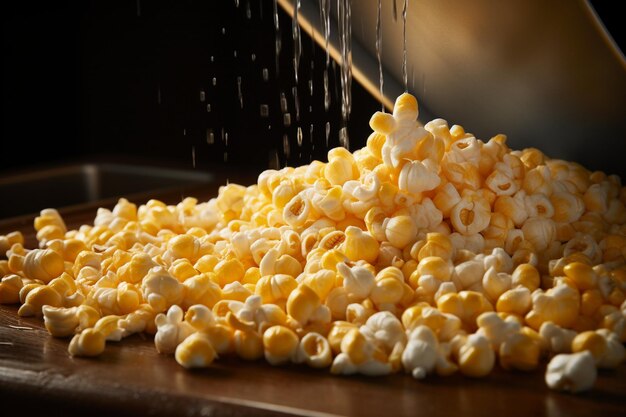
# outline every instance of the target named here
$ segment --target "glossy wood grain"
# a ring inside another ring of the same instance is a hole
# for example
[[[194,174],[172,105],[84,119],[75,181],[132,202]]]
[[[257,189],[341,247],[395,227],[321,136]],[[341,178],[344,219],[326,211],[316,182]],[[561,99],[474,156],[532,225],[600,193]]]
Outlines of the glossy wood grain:
[[[531,373],[510,373],[498,370],[485,379],[472,379],[457,375],[445,378],[433,376],[419,382],[406,375],[394,375],[376,378],[358,376],[342,377],[296,365],[273,367],[262,361],[248,362],[235,358],[220,358],[208,369],[189,371],[179,366],[172,357],[158,354],[150,336],[136,335],[117,343],[108,343],[104,355],[94,359],[71,358],[67,353],[68,340],[49,337],[40,319],[24,319],[17,316],[17,306],[0,306],[0,409],[21,410],[22,415],[90,415],[131,416],[293,415],[414,416],[600,416],[619,415],[626,410],[626,364],[614,371],[601,371],[594,390],[580,395],[572,395],[548,390],[543,380],[543,368]],[[0,235],[16,228],[27,233],[27,246],[33,247],[32,218],[6,222],[0,226]],[[95,207],[63,214],[70,228],[94,220]],[[162,196],[166,202],[181,196]]]

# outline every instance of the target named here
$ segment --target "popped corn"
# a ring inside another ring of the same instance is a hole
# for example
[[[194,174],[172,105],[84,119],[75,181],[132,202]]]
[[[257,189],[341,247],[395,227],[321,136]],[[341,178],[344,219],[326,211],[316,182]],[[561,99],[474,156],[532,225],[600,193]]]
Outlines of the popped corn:
[[[534,371],[543,357],[553,355],[545,376],[548,387],[576,392],[592,388],[597,367],[614,368],[624,362],[626,334],[626,191],[618,177],[588,171],[575,163],[551,159],[536,149],[512,151],[501,134],[485,142],[440,118],[419,126],[417,99],[406,93],[398,97],[392,114],[377,112],[370,121],[373,131],[364,148],[353,153],[341,147],[328,151],[328,164],[317,160],[306,166],[263,171],[252,186],[227,184],[207,203],[188,198],[173,206],[153,199],[140,206],[121,198],[112,210],[100,208],[91,224],[70,231],[56,209],[44,209],[34,222],[39,247],[26,250],[20,231],[0,238],[0,304],[20,304],[20,316],[43,316],[47,330],[55,337],[72,337],[68,350],[73,356],[97,356],[105,350],[107,342],[139,332],[153,334],[156,348],[187,368],[208,366],[220,356],[235,354],[248,361],[264,357],[270,364],[302,363],[338,374],[382,375],[403,371],[421,379],[432,373],[446,376],[458,371],[470,377],[488,376],[497,360],[503,369]]]

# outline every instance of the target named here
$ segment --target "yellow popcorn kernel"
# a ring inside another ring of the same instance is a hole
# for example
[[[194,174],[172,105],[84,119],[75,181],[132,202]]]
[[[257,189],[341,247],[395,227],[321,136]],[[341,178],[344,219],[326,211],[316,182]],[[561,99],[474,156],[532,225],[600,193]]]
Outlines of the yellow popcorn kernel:
[[[5,256],[6,252],[15,244],[24,245],[24,238],[23,234],[19,231],[15,231],[4,235],[0,235],[0,256]]]
[[[293,186],[291,182],[287,181],[282,181],[274,190],[272,196],[272,202],[276,208],[282,209],[295,195],[296,191]]]
[[[332,250],[328,251],[321,257],[320,264],[322,268],[333,271],[337,271],[337,264],[344,262],[348,262],[349,260],[341,250],[337,249]]]
[[[336,230],[328,233],[322,238],[318,246],[319,247],[327,251],[333,250],[334,249],[338,249],[342,243],[346,240],[346,236],[344,232]]]
[[[377,134],[384,136],[389,134],[393,132],[396,128],[396,121],[392,114],[385,113],[381,112],[377,112],[370,118],[369,124],[372,129]]]
[[[384,134],[376,133],[378,132],[373,132],[368,138],[366,144],[367,148],[372,155],[373,156],[378,159],[382,159],[381,151],[386,139]]]
[[[602,183],[598,184],[593,184],[588,188],[584,194],[583,199],[585,206],[588,211],[602,213],[606,212],[608,208],[609,200],[609,189],[606,185],[606,183]]]
[[[365,222],[367,229],[371,235],[375,238],[380,242],[386,240],[385,229],[383,226],[386,216],[383,210],[377,207],[374,207],[368,211],[365,217]]]
[[[523,189],[529,194],[543,194],[548,196],[552,194],[551,174],[549,168],[543,164],[527,171],[523,181]]]
[[[20,291],[24,285],[22,278],[19,276],[14,274],[10,274],[4,275],[0,280],[0,304],[14,304],[20,302]]]
[[[542,251],[546,250],[551,242],[555,240],[556,228],[552,220],[544,218],[537,217],[535,218],[528,218],[522,227],[522,231],[524,235],[524,238],[532,244],[536,251]]]
[[[415,241],[417,234],[417,226],[411,217],[406,215],[397,215],[386,220],[383,226],[385,233],[386,239],[394,246],[401,249]]]
[[[528,148],[523,150],[520,159],[527,169],[532,169],[540,165],[544,165],[546,158],[544,154],[539,150],[535,148]]]
[[[25,298],[24,303],[18,310],[18,315],[23,317],[38,316],[42,316],[42,308],[45,304],[54,307],[61,307],[63,303],[63,300],[60,294],[52,288],[46,285],[42,285],[32,289]]]
[[[544,322],[550,321],[559,326],[564,327],[569,327],[573,326],[579,316],[580,300],[580,295],[577,290],[565,285],[559,285],[546,291],[535,291],[532,295],[533,305],[532,309],[525,317],[527,324],[533,329],[538,330]]]
[[[88,328],[73,337],[69,345],[68,350],[71,356],[94,357],[99,355],[104,352],[106,341],[106,336],[100,331],[94,328]]]
[[[281,325],[277,325],[269,328],[263,333],[263,338],[264,354],[267,361],[272,365],[276,365],[288,362],[294,359],[299,343],[299,337],[290,329]]]
[[[314,368],[324,368],[330,366],[332,362],[332,353],[330,345],[327,339],[320,334],[313,332],[309,332],[300,341],[296,355],[296,362],[304,362]]]
[[[260,295],[264,304],[267,303],[271,303],[276,304],[280,302],[286,302],[289,295],[298,285],[298,284],[294,278],[288,275],[280,274],[275,275],[262,276],[257,283],[255,289],[255,294]]]
[[[585,212],[585,205],[583,199],[575,194],[563,192],[557,192],[549,197],[554,209],[554,214],[552,218],[555,222],[572,223],[578,220]]]
[[[372,237],[369,233],[363,231],[356,227],[350,226],[346,229],[345,236],[345,240],[342,245],[343,253],[352,261],[363,260],[372,264],[376,261],[379,251],[379,245],[377,240]]]
[[[333,185],[343,185],[346,181],[357,179],[359,175],[357,166],[351,153],[344,148],[333,148],[328,153],[328,163],[324,168],[324,177]]]
[[[493,209],[495,213],[500,213],[511,219],[516,227],[522,226],[528,217],[528,214],[525,203],[525,193],[521,192],[513,196],[500,196],[495,200]]]
[[[9,267],[12,272],[16,273],[21,271],[26,278],[37,280],[47,283],[54,278],[58,277],[65,269],[64,261],[61,255],[50,249],[35,249],[30,251],[24,256],[16,254],[11,255],[9,259]]]
[[[442,296],[437,299],[437,307],[441,312],[455,315],[460,319],[468,330],[473,331],[477,329],[476,319],[481,314],[485,312],[493,311],[493,307],[482,293],[472,291],[461,291],[458,293],[449,293]]]
[[[347,331],[342,340],[340,346],[341,352],[346,353],[354,364],[360,364],[371,358],[373,351],[373,347],[358,329],[354,328]]]
[[[472,235],[481,232],[489,225],[491,214],[489,204],[483,199],[477,196],[465,196],[458,202],[452,210],[450,216],[450,220],[456,231],[465,235]]]
[[[530,290],[526,287],[520,285],[519,287],[507,290],[497,299],[496,306],[496,311],[515,315],[524,316],[530,310],[532,302]]]
[[[431,275],[440,281],[450,281],[452,273],[454,268],[451,262],[437,256],[430,256],[421,259],[417,268],[417,273],[421,276],[427,275]]]
[[[538,342],[529,336],[523,333],[515,333],[504,341],[500,346],[499,353],[500,364],[505,370],[514,369],[524,371],[530,371],[536,369],[539,363],[540,353],[540,346]]]
[[[234,347],[235,351],[239,357],[245,360],[256,360],[262,358],[264,354],[263,338],[256,332],[252,331],[235,330],[234,337]]]
[[[209,366],[214,361],[217,356],[216,352],[212,345],[211,340],[205,333],[197,332],[189,336],[176,347],[175,354],[175,358],[177,363],[186,368],[200,368]]]
[[[563,272],[567,277],[571,279],[579,290],[582,291],[588,290],[594,288],[597,284],[597,276],[592,267],[586,264],[579,262],[573,262],[568,264],[563,268]]]
[[[586,350],[589,351],[597,362],[602,359],[607,349],[607,344],[606,339],[596,332],[594,331],[585,331],[580,333],[573,339],[571,349],[573,353],[581,352]]]
[[[221,287],[225,286],[225,285],[236,281],[240,281],[243,279],[245,272],[243,264],[239,260],[235,258],[227,259],[218,262],[215,266],[214,271],[217,281]]]
[[[312,209],[310,200],[299,193],[291,199],[284,208],[282,212],[282,217],[287,224],[295,229],[297,229],[305,224]]]
[[[477,334],[473,334],[465,338],[458,351],[458,360],[459,370],[465,375],[471,377],[483,377],[490,373],[495,363],[495,354],[488,339],[483,336]]]
[[[49,208],[40,211],[40,216],[36,217],[34,221],[34,228],[38,232],[47,226],[54,226],[60,229],[64,234],[67,230],[66,226],[62,218],[56,209]]]
[[[311,288],[304,284],[300,284],[296,289],[289,294],[286,306],[288,314],[297,321],[302,324],[306,324],[317,308],[320,306],[321,302],[319,296]]]
[[[376,275],[375,284],[371,291],[370,298],[374,304],[378,305],[385,304],[394,304],[400,302],[405,294],[404,279],[402,272],[399,268],[391,266],[383,269]]]

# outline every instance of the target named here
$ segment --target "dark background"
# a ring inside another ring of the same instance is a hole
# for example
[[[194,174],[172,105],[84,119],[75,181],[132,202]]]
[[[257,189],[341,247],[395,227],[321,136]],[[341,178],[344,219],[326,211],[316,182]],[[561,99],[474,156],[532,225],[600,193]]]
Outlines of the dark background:
[[[0,174],[79,159],[127,157],[182,164],[191,168],[193,151],[197,169],[207,169],[216,164],[245,165],[254,170],[265,169],[278,154],[280,165],[298,165],[314,159],[325,159],[326,150],[338,145],[338,131],[341,126],[338,67],[329,67],[331,106],[328,112],[323,109],[323,74],[325,54],[304,31],[297,93],[301,119],[296,121],[291,20],[279,7],[281,50],[277,64],[275,57],[276,36],[273,23],[273,2],[269,0],[240,0],[238,8],[233,0],[205,1],[172,1],[102,0],[74,2],[2,2],[3,37],[3,131],[0,155]],[[348,125],[352,150],[363,146],[370,131],[367,121],[380,106],[355,80],[353,84],[353,111]],[[597,2],[593,4],[620,45],[624,45],[622,35],[617,31],[619,15],[613,2]],[[285,94],[292,121],[291,126],[285,126],[280,106],[280,92]],[[261,103],[269,106],[269,118],[263,118],[259,115]],[[238,99],[237,77],[241,77],[243,110]],[[290,156],[284,156],[283,135],[288,135]],[[302,148],[297,145],[297,126],[304,132]],[[327,147],[325,131],[327,121],[332,128]],[[206,143],[209,132],[214,134],[215,144]],[[263,68],[268,70],[269,80],[263,81]],[[313,96],[309,91],[309,79],[313,84]],[[200,100],[201,90],[205,95],[205,102]]]
[[[326,66],[325,52],[314,46],[304,31],[297,87],[294,75],[291,18],[279,8],[281,49],[277,66],[275,50],[276,38],[273,20],[273,2],[269,0],[241,0],[238,8],[233,1],[156,1],[114,0],[105,1],[32,3],[16,2],[3,3],[3,142],[14,150],[0,153],[0,170],[9,171],[21,167],[94,156],[156,158],[160,161],[184,161],[191,168],[194,148],[196,168],[224,162],[226,152],[228,163],[249,165],[253,170],[266,168],[273,154],[278,154],[280,164],[300,165],[313,159],[325,159],[326,151],[338,145],[338,132],[342,125],[340,113],[339,66],[329,66],[330,108],[325,112],[323,93],[323,71]],[[352,150],[363,146],[370,131],[367,121],[380,105],[355,82],[352,93],[355,104],[349,126]],[[286,97],[291,125],[285,126],[280,104],[281,92]],[[286,159],[283,148],[283,135],[288,135],[290,156]],[[238,99],[237,77],[241,77],[243,110]],[[261,104],[268,104],[269,118],[260,117]],[[299,121],[296,116],[294,86],[298,89]],[[302,129],[303,145],[297,146],[297,127]],[[212,130],[216,142],[210,146],[206,140]],[[326,122],[332,127],[326,147]],[[263,79],[263,68],[268,70],[268,82]],[[309,88],[309,79],[313,84],[313,96]]]

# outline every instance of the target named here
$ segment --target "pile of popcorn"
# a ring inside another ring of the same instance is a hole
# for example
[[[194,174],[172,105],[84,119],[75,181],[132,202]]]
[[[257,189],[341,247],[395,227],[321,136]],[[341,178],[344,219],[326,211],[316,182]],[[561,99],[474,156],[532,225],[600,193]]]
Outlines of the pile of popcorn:
[[[592,388],[598,368],[615,368],[624,361],[626,334],[626,192],[618,177],[589,171],[577,164],[549,158],[536,149],[512,151],[501,134],[485,142],[440,118],[419,126],[417,99],[406,93],[398,97],[392,114],[377,112],[370,121],[373,131],[365,147],[352,153],[342,147],[328,151],[328,162],[313,161],[310,165],[262,172],[253,186],[229,184],[220,188],[218,196],[202,204],[192,197],[170,206],[154,199],[139,207],[121,198],[113,210],[99,209],[93,224],[69,231],[56,209],[45,209],[34,221],[39,248],[28,250],[19,231],[0,237],[0,295],[0,304],[20,303],[18,315],[42,317],[51,336],[70,338],[69,353],[76,356],[98,356],[108,343],[139,332],[153,334],[157,350],[172,355],[184,367],[207,367],[220,356],[235,354],[246,360],[264,358],[272,365],[295,362],[341,374],[381,375],[405,371],[416,378],[459,372],[470,377],[487,376],[497,364],[507,370],[533,371],[548,361],[546,383],[552,388],[576,392]]]

